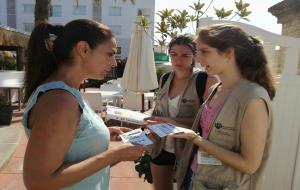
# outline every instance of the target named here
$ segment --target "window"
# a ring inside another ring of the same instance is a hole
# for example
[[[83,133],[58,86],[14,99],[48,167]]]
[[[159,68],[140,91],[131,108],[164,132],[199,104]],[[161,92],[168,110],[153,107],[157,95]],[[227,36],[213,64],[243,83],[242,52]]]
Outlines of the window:
[[[33,28],[34,28],[34,24],[32,23],[23,23],[25,33],[26,32],[30,32],[28,33],[32,32]]]
[[[62,15],[62,6],[60,5],[52,5],[50,8],[50,16],[53,17],[61,17]]]
[[[114,34],[119,35],[121,35],[122,32],[121,31],[122,28],[121,25],[111,25],[109,26],[114,33]]]
[[[79,5],[77,6],[73,6],[73,15],[86,15],[86,6],[84,5]]]
[[[35,10],[34,4],[24,4],[23,7],[23,13],[26,14],[33,14],[34,12],[34,8]]]
[[[121,12],[121,7],[109,7],[109,16],[121,16],[122,15]]]

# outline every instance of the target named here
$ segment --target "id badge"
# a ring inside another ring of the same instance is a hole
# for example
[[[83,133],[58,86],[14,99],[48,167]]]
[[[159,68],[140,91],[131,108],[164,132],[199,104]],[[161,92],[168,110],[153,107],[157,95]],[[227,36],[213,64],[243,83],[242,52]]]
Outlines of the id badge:
[[[197,153],[197,162],[198,164],[207,165],[222,165],[222,162],[219,160],[210,155],[207,152],[199,151]]]

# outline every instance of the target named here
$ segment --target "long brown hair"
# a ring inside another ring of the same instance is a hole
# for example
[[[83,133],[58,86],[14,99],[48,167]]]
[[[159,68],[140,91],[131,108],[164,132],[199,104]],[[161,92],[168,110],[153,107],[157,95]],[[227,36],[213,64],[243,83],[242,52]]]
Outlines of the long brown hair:
[[[25,77],[25,94],[24,101],[27,102],[30,96],[39,85],[58,69],[61,64],[71,64],[73,47],[80,41],[86,41],[92,50],[94,48],[98,45],[106,42],[114,37],[114,35],[108,27],[95,21],[86,19],[79,19],[70,22],[64,26],[54,25],[47,23],[39,23],[34,29],[30,37],[28,47],[28,60],[25,68],[26,72]]]
[[[273,99],[276,92],[274,83],[274,79],[268,66],[268,62],[266,56],[262,43],[256,38],[247,34],[247,33],[240,28],[234,25],[230,24],[216,24],[201,28],[200,27],[198,34],[198,38],[204,43],[212,47],[217,49],[221,52],[225,52],[229,48],[233,48],[235,53],[235,59],[240,72],[243,77],[248,80],[256,83],[260,85],[266,89],[271,99]]]

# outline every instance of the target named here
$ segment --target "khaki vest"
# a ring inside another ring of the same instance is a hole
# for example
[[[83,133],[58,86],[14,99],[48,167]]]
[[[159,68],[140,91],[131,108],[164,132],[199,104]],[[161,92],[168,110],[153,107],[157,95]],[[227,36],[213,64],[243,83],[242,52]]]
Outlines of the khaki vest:
[[[194,118],[200,106],[200,100],[199,100],[196,88],[196,79],[199,72],[198,71],[194,71],[187,84],[183,92],[181,97],[180,97],[178,105],[179,109],[176,117],[181,118]],[[154,110],[152,115],[155,116],[169,117],[168,104],[169,90],[171,82],[175,74],[174,70],[169,76],[162,88],[158,92]],[[157,136],[152,136],[152,140],[155,142],[151,154],[153,159],[159,155],[165,144],[166,138],[160,138]],[[176,159],[180,156],[186,142],[186,140],[176,139],[174,143]]]
[[[273,124],[272,111],[269,95],[265,89],[255,83],[242,79],[233,89],[231,93],[225,101],[223,106],[217,115],[213,123],[213,125],[208,137],[209,141],[231,151],[240,152],[240,127],[247,104],[252,100],[259,97],[265,101],[269,112],[269,122],[267,138],[264,152],[261,164],[257,171],[252,175],[245,174],[223,163],[219,166],[205,165],[198,165],[198,168],[192,179],[193,186],[192,190],[208,190],[212,189],[217,190],[225,189],[244,190],[257,190],[261,189],[261,180],[269,156],[271,141],[271,132]],[[182,185],[185,174],[190,166],[191,160],[194,156],[194,153],[197,148],[192,142],[186,142],[182,155],[186,155],[181,159],[175,174],[179,188]],[[197,115],[192,128],[194,131],[198,131],[200,124],[200,117],[203,107],[201,107]]]

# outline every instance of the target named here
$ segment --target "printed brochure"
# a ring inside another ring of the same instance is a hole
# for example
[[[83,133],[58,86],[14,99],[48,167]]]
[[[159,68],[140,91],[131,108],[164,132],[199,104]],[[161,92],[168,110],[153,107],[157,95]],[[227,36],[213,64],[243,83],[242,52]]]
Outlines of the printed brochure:
[[[136,144],[145,146],[153,144],[153,143],[146,135],[144,131],[143,131],[139,128],[120,135],[121,138],[123,142],[127,143],[128,142],[133,143],[131,144]]]
[[[149,129],[153,132],[157,134],[160,137],[164,137],[172,134],[181,133],[182,133],[187,130],[186,129],[181,127],[179,127],[169,123],[160,123],[158,124],[148,125],[148,129]]]
[[[144,114],[139,112],[126,109],[118,108],[119,107],[108,106],[107,109],[106,114],[106,118],[109,119],[113,119],[126,122],[135,124],[139,125],[143,125],[144,123],[144,118],[146,118],[150,116],[146,114]]]

